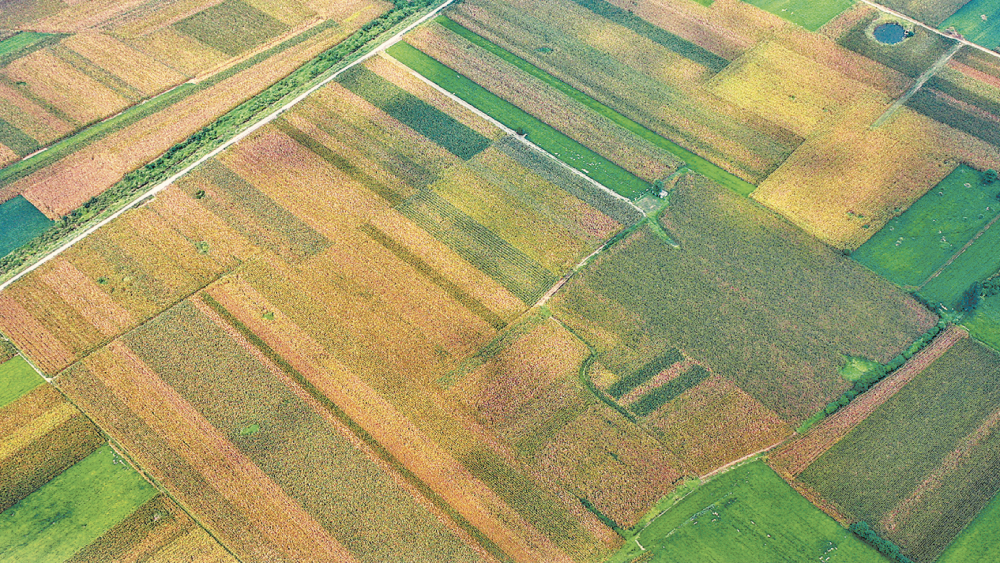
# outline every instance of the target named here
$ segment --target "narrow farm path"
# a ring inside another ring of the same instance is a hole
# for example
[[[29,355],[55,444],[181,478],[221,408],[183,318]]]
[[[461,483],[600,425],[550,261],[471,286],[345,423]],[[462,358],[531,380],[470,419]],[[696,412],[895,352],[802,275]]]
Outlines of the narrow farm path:
[[[921,75],[917,79],[908,91],[889,107],[870,127],[872,129],[878,128],[883,124],[903,105],[935,74],[962,48],[963,43],[956,43],[953,47]]]
[[[970,240],[946,262],[937,270],[932,274],[922,283],[917,287],[916,291],[922,290],[925,286],[938,276],[960,256],[993,225],[1000,219],[1000,215],[997,215],[988,223]]]
[[[362,63],[401,40],[404,35],[416,27],[435,17],[456,0],[447,0],[441,5],[397,33],[361,57],[340,69],[264,117],[254,124],[161,183],[137,196],[120,210],[92,226],[13,277],[0,285],[0,291],[59,255],[131,209],[144,200],[164,190],[198,166],[265,126],[315,92],[337,78],[343,73],[357,65]]]

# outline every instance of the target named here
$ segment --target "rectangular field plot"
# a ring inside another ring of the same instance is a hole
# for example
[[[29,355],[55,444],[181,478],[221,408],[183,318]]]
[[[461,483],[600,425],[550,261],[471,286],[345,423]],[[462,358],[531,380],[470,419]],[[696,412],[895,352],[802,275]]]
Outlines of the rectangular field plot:
[[[995,561],[1000,559],[1000,495],[995,497],[983,508],[975,518],[954,540],[937,559],[937,563],[965,563],[975,561]]]
[[[969,0],[882,0],[880,4],[901,12],[931,26],[938,26],[961,7],[969,2]]]
[[[960,33],[968,40],[976,43],[988,49],[994,50],[1000,46],[1000,5],[994,0],[971,0],[940,24],[941,29],[953,28]]]
[[[921,286],[1000,212],[1000,205],[995,196],[996,187],[982,184],[982,174],[963,164],[906,210],[902,215],[887,222],[885,226],[852,254],[852,258],[900,286]],[[982,277],[969,280],[968,284]]]
[[[20,355],[0,364],[0,408],[12,403],[45,381],[37,373]]]
[[[997,427],[1000,417],[1000,354],[969,338],[959,341],[813,463],[798,477],[853,520],[864,520],[901,547],[904,554],[917,561],[932,561],[979,511],[1000,488],[1000,434]]]
[[[597,258],[582,274],[573,278],[555,298],[553,307],[560,319],[581,331],[604,354],[601,361],[613,372],[624,375],[637,369],[673,347],[716,374],[730,379],[755,399],[789,422],[801,421],[849,386],[837,373],[844,353],[888,361],[934,323],[931,315],[900,290],[855,263],[835,253],[775,215],[696,176],[687,176],[677,185],[660,223],[679,248],[674,248],[650,229],[644,229]]]
[[[174,24],[175,29],[231,56],[237,55],[287,30],[288,26],[255,8],[239,0],[226,0]]]
[[[819,2],[812,0],[743,0],[749,3],[812,31],[816,30],[854,4],[854,0],[831,0]]]
[[[832,563],[881,563],[885,561],[879,554],[796,492],[772,470],[760,462],[753,462],[729,471],[705,483],[654,519],[632,540],[608,561],[615,563],[624,563],[642,556],[642,561],[652,563],[739,563],[749,561],[826,561]]]
[[[1000,296],[993,296],[983,298],[972,316],[963,320],[962,324],[969,330],[971,335],[1000,352]]]
[[[155,489],[106,445],[74,465],[33,493],[0,514],[0,561],[57,561],[66,560],[124,519],[156,494]]]
[[[932,305],[942,304],[952,310],[959,308],[962,295],[974,282],[980,282],[995,274],[1000,268],[1000,256],[997,251],[1000,246],[1000,227],[994,222],[978,235],[976,239],[936,276],[930,280],[918,290],[917,295]]]
[[[26,199],[20,195],[8,201],[0,204],[0,256],[4,256],[20,247],[44,231],[54,223]]]

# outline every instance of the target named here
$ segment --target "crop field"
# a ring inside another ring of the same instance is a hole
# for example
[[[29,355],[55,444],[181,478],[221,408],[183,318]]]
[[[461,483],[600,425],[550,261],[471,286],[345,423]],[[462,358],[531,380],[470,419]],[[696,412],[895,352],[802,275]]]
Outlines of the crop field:
[[[943,68],[919,91],[907,102],[907,106],[921,113],[995,146],[1000,146],[1000,137],[992,126],[1000,113],[1000,83],[996,75],[996,70],[991,68],[988,72],[982,72],[961,63],[955,62],[952,68]]]
[[[283,23],[240,0],[225,0],[172,25],[175,29],[200,41],[215,49],[232,56],[237,55],[263,42],[267,39],[285,32],[289,28]]]
[[[810,0],[743,0],[753,5],[801,26],[810,31],[815,31],[842,12],[854,5],[854,0],[838,0],[827,2],[814,2]]]
[[[905,554],[917,561],[933,560],[993,496],[1000,487],[997,470],[998,434],[995,429],[1000,418],[996,408],[1000,386],[1000,355],[972,339],[963,339],[953,346],[806,469],[799,478],[853,519],[864,520],[902,547]]]
[[[0,205],[0,256],[5,255],[39,234],[50,226],[53,222],[22,196],[18,196]]]
[[[987,0],[969,0],[940,24],[941,29],[954,29],[964,36],[967,40],[974,42],[988,49],[994,50],[1000,47],[1000,8],[995,1]]]
[[[0,377],[4,382],[4,386],[0,394],[0,408],[10,404],[29,392],[43,382],[38,373],[22,357],[17,356],[0,364]]]
[[[201,528],[169,498],[161,494],[156,496],[138,508],[129,516],[108,530],[93,542],[66,559],[67,563],[82,563],[92,561],[139,561],[143,560],[164,561],[188,560],[209,563],[231,563],[236,561],[225,549]]]
[[[1000,516],[1000,504],[996,495],[953,541],[937,559],[938,563],[963,563],[969,561],[985,561],[994,560],[1000,556],[1000,548],[997,541],[997,527]]]
[[[108,446],[104,446],[71,467],[19,502],[0,514],[0,559],[7,561],[22,561],[65,560],[125,518],[155,495],[155,489],[128,465],[122,462]]]
[[[919,26],[914,27],[914,35],[898,45],[887,45],[874,40],[869,35],[868,30],[880,16],[881,12],[871,9],[868,16],[861,19],[849,30],[837,39],[839,45],[877,61],[911,78],[916,78],[929,68],[957,43],[953,39],[944,37]]]
[[[781,561],[878,562],[885,561],[880,555],[796,492],[768,467],[760,462],[753,462],[727,472],[701,485],[657,517],[608,561],[622,563],[631,561],[693,563],[726,563],[740,561]]]
[[[470,31],[536,67],[557,80],[661,137],[752,184],[756,184],[781,163],[802,140],[798,136],[706,94],[697,87],[713,76],[720,65],[712,62],[708,68],[571,0],[554,2],[477,0],[461,4],[447,16]],[[600,39],[615,36],[629,37],[621,41]]]
[[[881,4],[917,19],[931,26],[937,26],[964,5],[968,3],[968,0],[884,0]]]
[[[852,254],[852,258],[898,285],[916,288],[922,285],[1000,213],[1000,205],[995,196],[995,189],[983,184],[981,173],[965,165],[961,165],[899,216],[891,220],[878,232]],[[970,279],[965,288],[973,281],[983,277]]]
[[[615,373],[632,371],[655,357],[646,351],[674,347],[715,373],[733,380],[747,393],[789,422],[800,421],[824,405],[848,385],[837,373],[842,353],[889,360],[933,323],[932,317],[903,292],[854,263],[831,251],[768,211],[695,177],[685,177],[671,196],[671,204],[661,218],[662,225],[680,248],[672,248],[649,229],[644,229],[599,258],[584,274],[571,280],[553,302],[559,318],[583,332],[605,356],[601,361]],[[810,296],[823,295],[822,301]]]

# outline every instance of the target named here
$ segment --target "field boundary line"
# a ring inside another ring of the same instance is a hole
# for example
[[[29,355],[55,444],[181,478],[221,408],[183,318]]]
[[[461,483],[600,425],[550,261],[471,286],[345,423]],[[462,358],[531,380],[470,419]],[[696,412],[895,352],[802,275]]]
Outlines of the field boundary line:
[[[1000,58],[1000,53],[995,52],[987,48],[967,40],[962,37],[957,37],[941,31],[922,22],[921,21],[878,3],[871,0],[861,0],[862,3],[867,4],[877,9],[895,16],[926,29],[936,34],[959,42],[960,44],[969,46],[995,57]]]
[[[918,78],[906,93],[898,99],[878,118],[872,124],[868,129],[876,129],[882,125],[902,106],[914,95],[922,88],[924,84],[940,70],[943,66],[947,64],[962,47],[962,43],[956,43],[949,51],[944,54],[922,74]]]
[[[958,251],[929,277],[917,287],[916,291],[920,291],[935,278],[939,276],[942,272],[971,247],[973,243],[979,239],[986,231],[1000,219],[1000,214],[998,214],[993,218],[978,232]]]
[[[755,457],[765,453],[789,441],[794,435],[794,433],[790,436],[785,437],[769,446],[763,448],[726,464],[698,478],[703,481],[708,480],[737,466],[749,461]]]
[[[276,119],[310,95],[331,82],[348,70],[364,62],[400,41],[403,35],[436,16],[456,0],[446,0],[444,3],[410,24],[362,56],[317,83],[233,137],[154,187],[139,195],[121,209],[92,226],[0,285],[2,291],[21,278],[62,253],[145,200],[168,188],[175,182],[209,159],[214,157]]]
[[[606,186],[567,164],[529,140],[525,136],[519,135],[514,130],[509,128],[486,113],[473,106],[453,93],[448,91],[400,61],[387,54],[382,54],[382,56],[401,66],[412,75],[471,112],[484,119],[510,136],[515,138],[526,146],[553,160],[566,170],[594,185],[610,195],[627,203],[646,218],[646,213],[631,200],[612,190]]]

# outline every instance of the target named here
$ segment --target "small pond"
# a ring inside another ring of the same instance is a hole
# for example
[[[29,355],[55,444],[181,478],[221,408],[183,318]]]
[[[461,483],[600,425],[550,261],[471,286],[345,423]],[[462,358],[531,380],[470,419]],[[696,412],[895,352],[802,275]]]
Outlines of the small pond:
[[[881,43],[891,45],[900,43],[905,38],[905,29],[899,24],[890,22],[879,25],[873,29],[873,34],[874,38]]]

